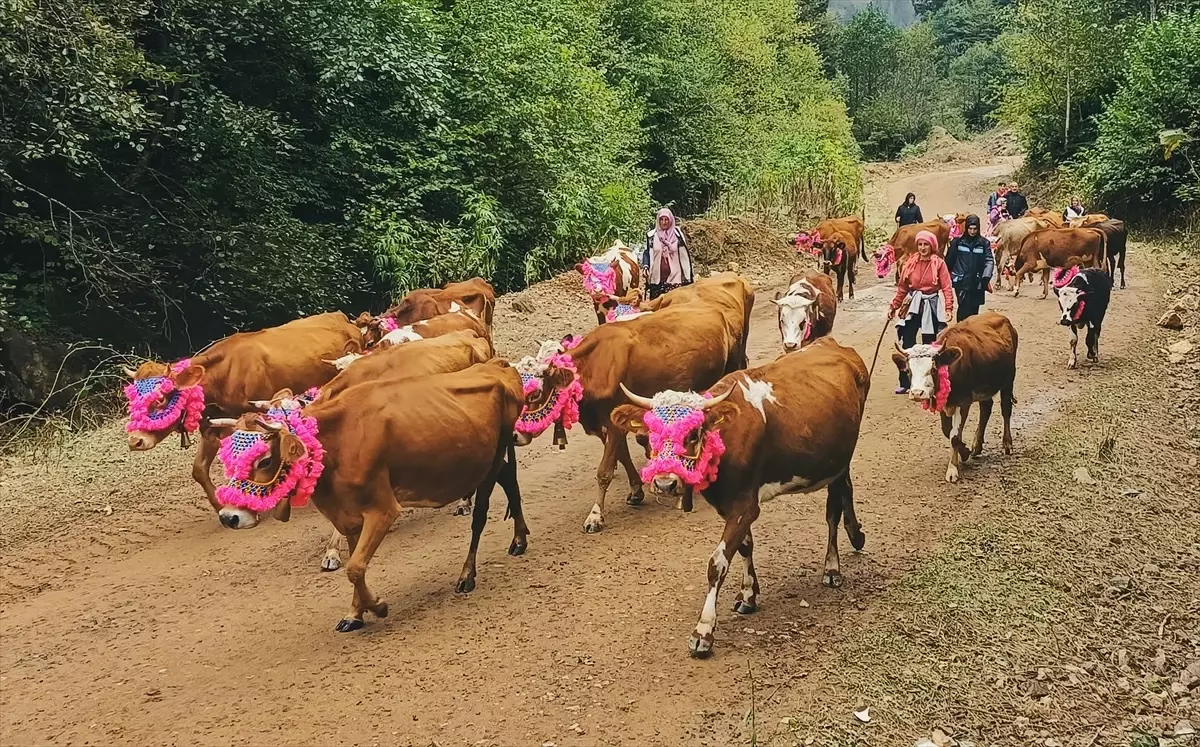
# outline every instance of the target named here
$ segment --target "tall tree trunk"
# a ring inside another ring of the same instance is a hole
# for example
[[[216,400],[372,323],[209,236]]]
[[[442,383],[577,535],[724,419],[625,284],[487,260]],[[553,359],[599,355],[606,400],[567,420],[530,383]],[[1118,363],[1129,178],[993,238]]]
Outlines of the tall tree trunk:
[[[1066,103],[1064,121],[1064,144],[1063,142],[1064,151],[1068,148],[1069,138],[1071,98],[1071,75],[1072,71],[1068,63],[1066,74]]]

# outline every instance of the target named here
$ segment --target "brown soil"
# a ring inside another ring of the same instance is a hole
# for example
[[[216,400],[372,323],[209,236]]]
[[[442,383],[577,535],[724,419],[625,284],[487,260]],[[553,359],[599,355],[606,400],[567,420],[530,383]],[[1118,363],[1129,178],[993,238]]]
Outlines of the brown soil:
[[[947,449],[935,419],[891,392],[895,376],[885,350],[876,369],[854,471],[859,516],[869,537],[866,553],[842,555],[846,586],[832,591],[819,585],[825,536],[823,495],[785,497],[767,504],[755,528],[764,608],[744,620],[729,612],[734,593],[723,594],[715,658],[690,660],[685,643],[699,613],[706,566],[722,525],[707,504],[688,515],[652,501],[637,509],[623,503],[620,476],[610,490],[605,532],[585,536],[581,525],[594,499],[598,442],[574,431],[567,451],[552,449],[547,436],[520,453],[520,478],[532,533],[528,555],[508,558],[506,529],[496,508],[479,554],[479,588],[469,596],[452,593],[469,537],[469,520],[446,511],[406,511],[370,566],[372,588],[390,603],[391,616],[351,635],[332,631],[351,597],[344,574],[318,572],[329,524],[314,511],[302,511],[292,521],[234,533],[218,526],[190,477],[190,454],[166,444],[148,454],[129,454],[117,422],[70,443],[55,461],[9,465],[0,488],[4,559],[0,581],[0,744],[482,745],[718,745],[747,739],[752,689],[759,724],[789,714],[782,704],[810,702],[830,685],[839,631],[867,623],[883,598],[954,524],[987,507],[983,480],[1015,462],[1040,458],[1031,445],[1048,418],[1105,372],[1105,366],[1065,372],[1066,335],[1056,324],[1055,304],[1027,293],[1023,298],[989,297],[988,307],[1009,314],[1021,335],[1014,456],[999,453],[999,417],[994,418],[985,454],[955,487],[942,482]],[[520,314],[503,298],[496,314],[497,348],[509,357],[532,352],[540,339],[592,327],[591,308],[570,273],[528,291],[535,311]],[[894,194],[917,190],[929,207],[948,212],[983,202],[975,185],[1008,167],[1004,163],[903,178],[873,191],[872,215],[890,214]],[[892,289],[860,265],[858,296],[840,307],[834,334],[870,361]],[[1136,350],[1140,328],[1129,310],[1154,304],[1157,294],[1134,247],[1130,260],[1130,289],[1116,293],[1103,347],[1108,361]],[[769,294],[794,267],[773,252],[763,263],[742,262],[742,271],[762,279],[750,343],[752,360],[766,361],[780,352]]]

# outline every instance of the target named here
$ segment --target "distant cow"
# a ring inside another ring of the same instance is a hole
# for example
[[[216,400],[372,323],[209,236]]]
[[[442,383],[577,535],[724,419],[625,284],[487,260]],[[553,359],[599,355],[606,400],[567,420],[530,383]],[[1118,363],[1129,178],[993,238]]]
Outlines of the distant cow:
[[[798,250],[805,251],[817,256],[822,256],[826,241],[832,238],[836,233],[844,233],[852,238],[851,243],[860,255],[865,249],[864,243],[865,229],[863,218],[854,215],[837,218],[828,218],[819,222],[811,231],[802,231],[795,236],[793,240]]]
[[[467,281],[447,283],[442,289],[419,289],[412,291],[379,316],[392,321],[385,323],[391,328],[401,327],[455,311],[454,306],[471,309],[490,330],[493,323],[495,292],[490,283],[478,276]],[[375,318],[363,313],[355,323],[364,328]]]
[[[1011,259],[1017,255],[1025,238],[1035,231],[1057,227],[1061,222],[1055,223],[1046,215],[1027,216],[1002,222],[996,226],[994,251],[997,276],[994,280],[997,288],[1000,288],[999,280],[1001,276],[1008,277],[1010,281],[1010,290],[1016,287],[1012,283],[1014,267]]]
[[[1102,213],[1096,213],[1094,214],[1086,214],[1078,218],[1067,221],[1067,226],[1075,228],[1082,227],[1094,226],[1109,220],[1109,216]]]
[[[497,482],[504,488],[515,529],[508,553],[517,556],[526,551],[528,530],[523,516],[512,433],[524,401],[520,377],[506,362],[495,359],[461,371],[409,379],[373,381],[354,386],[327,400],[319,399],[284,424],[251,412],[221,425],[235,429],[222,448],[233,479],[222,491],[221,523],[232,529],[253,528],[266,513],[286,522],[292,506],[309,501],[348,539],[352,552],[345,571],[353,589],[350,611],[335,627],[339,633],[362,628],[367,610],[381,618],[388,615],[388,604],[374,595],[365,582],[367,566],[402,508],[435,508],[454,502],[470,491],[476,492],[470,547],[455,590],[464,594],[475,589],[477,546],[487,520],[490,494]]]
[[[1024,275],[1039,270],[1043,271],[1043,299],[1049,295],[1049,276],[1051,268],[1065,269],[1074,266],[1106,268],[1107,264],[1107,233],[1095,227],[1087,228],[1053,228],[1036,231],[1025,237],[1015,257],[1011,260],[1014,267],[1014,296],[1019,296],[1021,281]]]
[[[791,352],[829,334],[832,330],[837,308],[837,300],[834,296],[832,283],[826,274],[810,271],[792,276],[787,291],[777,293],[772,301],[777,306],[778,321],[784,352]]]
[[[918,224],[912,224],[899,227],[890,239],[874,255],[877,277],[884,278],[895,265],[896,271],[896,281],[899,282],[899,271],[908,255],[917,253],[916,236],[922,231],[929,231],[938,238],[938,246],[935,253],[943,257],[951,240],[963,234],[967,217],[966,213],[959,213]]]
[[[1110,277],[1115,279],[1116,271],[1120,269],[1120,288],[1125,289],[1125,259],[1127,247],[1127,233],[1124,220],[1108,219],[1090,226],[1105,233],[1107,242],[1107,266]]]
[[[859,255],[859,248],[851,235],[844,232],[835,232],[830,238],[824,241],[822,250],[824,263],[823,271],[827,274],[833,273],[837,280],[837,301],[844,301],[844,288],[848,279],[849,283],[849,298],[854,299],[854,286],[856,281],[855,270]]]
[[[641,282],[641,268],[632,250],[621,242],[617,241],[601,255],[590,257],[579,263],[576,267],[583,277],[584,289],[592,299],[598,323],[603,324],[608,320],[603,306],[606,301],[624,298],[639,287]]]
[[[269,398],[282,389],[300,392],[326,384],[338,371],[322,361],[360,348],[360,331],[339,311],[296,320],[280,326],[253,332],[237,333],[216,342],[190,359],[169,365],[157,362],[143,362],[136,370],[124,369],[133,382],[125,389],[129,402],[128,444],[131,451],[149,451],[174,432],[180,432],[185,443],[192,433],[200,432],[200,442],[193,466],[193,478],[201,485],[214,511],[220,509],[209,470],[218,452],[219,436],[209,422],[216,417],[237,417],[253,408],[252,402]]]
[[[838,524],[843,521],[853,547],[861,550],[866,540],[856,516],[850,472],[871,377],[854,348],[840,346],[833,338],[823,338],[798,353],[783,356],[771,364],[728,375],[712,388],[715,397],[692,391],[661,391],[652,397],[639,396],[621,384],[631,404],[618,407],[612,417],[618,427],[649,436],[652,458],[642,470],[642,478],[661,493],[677,496],[698,489],[725,521],[723,535],[708,563],[708,588],[702,611],[688,646],[695,657],[710,656],[717,622],[717,597],[735,553],[743,557],[744,573],[733,611],[744,615],[757,611],[759,586],[753,559],[752,525],[760,514],[760,503],[782,494],[807,493],[826,488],[827,547],[823,583],[833,588],[842,585],[837,541]]]
[[[913,379],[908,395],[928,410],[940,413],[943,434],[951,440],[951,457],[945,479],[953,484],[959,481],[961,464],[982,451],[985,430],[993,408],[993,397],[999,392],[1003,419],[1003,447],[1006,454],[1011,453],[1012,441],[1010,425],[1012,411],[1018,335],[1007,317],[995,312],[986,312],[971,317],[944,330],[932,345],[919,344],[905,350],[897,344],[893,359],[899,368],[909,370]],[[968,452],[962,437],[972,403],[978,401],[980,406],[980,421],[972,448]],[[952,435],[952,417],[958,413],[957,431]]]
[[[1077,353],[1078,329],[1086,328],[1087,359],[1091,362],[1098,362],[1098,342],[1111,295],[1112,280],[1106,272],[1096,269],[1080,269],[1076,267],[1056,274],[1054,285],[1060,308],[1060,324],[1070,328],[1071,350],[1067,369],[1074,369],[1078,367]]]
[[[491,330],[472,309],[459,306],[452,301],[452,311],[397,328],[390,317],[377,317],[370,322],[363,334],[370,352],[422,339],[430,339],[461,331],[468,331],[491,342]],[[364,357],[362,353],[352,352],[327,362],[342,370]]]

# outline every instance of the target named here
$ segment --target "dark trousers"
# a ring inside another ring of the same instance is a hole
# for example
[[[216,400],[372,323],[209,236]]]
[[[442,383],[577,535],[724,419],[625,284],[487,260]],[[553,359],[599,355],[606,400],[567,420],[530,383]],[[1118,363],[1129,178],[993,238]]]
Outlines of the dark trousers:
[[[958,307],[957,311],[956,320],[960,322],[969,317],[978,313],[984,301],[984,291],[956,290],[956,294]]]
[[[646,287],[648,300],[653,300],[666,293],[682,286],[684,284],[666,283],[647,283]]]
[[[917,343],[918,336],[922,344],[932,344],[936,339],[937,335],[944,329],[946,325],[935,320],[934,325],[935,332],[931,334],[920,333],[921,323],[921,314],[915,314],[907,319],[906,323],[902,326],[897,328],[897,335],[902,347],[906,349],[910,348]],[[899,385],[907,390],[911,384],[911,375],[907,368],[899,370]]]

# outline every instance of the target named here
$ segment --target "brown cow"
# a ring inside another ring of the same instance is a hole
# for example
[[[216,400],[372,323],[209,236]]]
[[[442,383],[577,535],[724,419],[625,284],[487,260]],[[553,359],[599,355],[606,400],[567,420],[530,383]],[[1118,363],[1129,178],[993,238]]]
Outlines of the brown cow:
[[[596,327],[577,342],[568,338],[559,357],[548,359],[546,345],[535,361],[522,361],[522,375],[541,380],[527,400],[528,413],[540,412],[548,400],[575,391],[579,421],[587,434],[599,437],[606,446],[597,473],[598,497],[583,525],[587,533],[602,531],[606,494],[618,461],[625,467],[631,488],[626,502],[635,506],[644,500],[643,486],[631,459],[625,431],[613,426],[609,417],[614,407],[627,401],[619,386],[624,381],[644,392],[668,389],[702,390],[717,382],[724,373],[740,369],[738,361],[744,360],[742,313],[721,308],[724,297],[721,286],[708,286],[689,301],[673,303],[635,319]],[[526,445],[551,425],[543,423],[540,431],[527,429],[517,434],[518,445]],[[753,296],[748,284],[738,277],[748,301],[740,298],[736,303],[752,303]],[[690,512],[690,502],[682,501],[679,507]],[[578,382],[581,392],[573,387]]]
[[[1017,254],[1009,260],[1014,268],[1014,297],[1019,296],[1021,281],[1024,275],[1041,269],[1043,275],[1043,300],[1049,295],[1049,268],[1068,268],[1073,266],[1107,268],[1107,233],[1094,227],[1088,228],[1051,228],[1033,232],[1023,239]]]
[[[655,299],[643,301],[640,305],[640,311],[653,311],[673,305],[700,300],[720,310],[726,322],[726,327],[734,336],[735,350],[729,361],[726,373],[743,369],[748,365],[747,345],[750,332],[752,311],[755,298],[752,287],[743,277],[733,272],[721,272],[673,290]]]
[[[144,362],[135,370],[124,370],[134,381],[126,391],[137,393],[137,402],[131,400],[131,423],[127,426],[130,451],[148,451],[176,430],[187,436],[198,429],[201,437],[193,468],[193,477],[202,487],[215,512],[219,507],[210,469],[219,445],[219,436],[211,427],[212,417],[237,417],[253,408],[251,402],[268,398],[283,388],[301,392],[327,383],[337,372],[322,360],[360,349],[360,331],[339,311],[296,320],[280,326],[253,332],[237,333],[216,342],[187,361],[187,365]],[[183,401],[192,400],[198,411],[190,418],[177,407]],[[160,398],[164,385],[174,391]]]
[[[495,292],[491,284],[478,276],[467,281],[447,283],[442,289],[419,289],[412,291],[379,316],[393,320],[391,327],[401,327],[457,310],[456,306],[472,310],[490,329],[493,323]],[[365,312],[355,322],[364,328],[375,318]]]
[[[1127,249],[1127,231],[1124,221],[1111,219],[1090,226],[1105,233],[1107,248],[1107,265],[1110,277],[1115,279],[1116,271],[1120,269],[1120,288],[1125,289],[1125,257]]]
[[[576,268],[583,277],[584,289],[592,299],[598,323],[603,324],[608,320],[604,307],[605,302],[611,299],[619,299],[632,295],[636,298],[636,292],[641,283],[641,268],[632,250],[618,240],[602,254],[588,258],[578,264]]]
[[[839,218],[828,218],[819,222],[811,231],[802,231],[795,236],[793,241],[799,250],[818,255],[822,254],[826,241],[837,233],[844,233],[853,238],[852,244],[860,254],[865,250],[864,240],[865,232],[865,225],[862,216],[850,215]]]
[[[407,326],[390,328],[389,318],[384,317],[374,318],[363,333],[368,343],[368,352],[422,339],[429,339],[461,331],[468,331],[491,342],[491,330],[472,309],[461,307],[451,312],[415,322]],[[365,356],[358,353],[348,353],[335,360],[329,362],[341,370]]]
[[[823,271],[827,274],[833,273],[837,279],[837,300],[841,302],[844,298],[844,289],[847,278],[849,282],[849,298],[854,299],[854,286],[856,281],[855,270],[859,255],[859,249],[852,236],[844,232],[836,232],[828,239],[824,241],[822,250],[824,263]]]
[[[967,214],[959,213],[952,216],[941,217],[919,224],[912,224],[899,227],[888,241],[873,255],[877,277],[884,278],[895,265],[897,283],[899,280],[899,273],[906,257],[917,252],[916,237],[919,232],[928,231],[934,234],[938,240],[937,254],[943,258],[951,240],[964,232]]]
[[[744,572],[734,611],[743,615],[757,611],[759,586],[753,560],[752,524],[759,517],[760,503],[782,494],[811,492],[826,488],[827,547],[823,583],[833,588],[842,585],[837,541],[838,526],[842,519],[854,549],[862,549],[866,540],[856,516],[850,470],[871,379],[865,365],[853,348],[840,346],[833,338],[822,338],[802,352],[783,356],[773,363],[725,376],[712,390],[717,394],[710,399],[694,391],[661,391],[650,399],[624,389],[633,404],[618,407],[612,419],[621,428],[649,435],[653,457],[641,474],[658,492],[677,495],[696,488],[725,520],[724,532],[708,564],[708,588],[702,612],[688,644],[693,655],[704,658],[712,653],[718,594],[735,552],[743,557]]]
[[[1109,220],[1109,216],[1102,213],[1096,213],[1092,214],[1086,214],[1078,218],[1072,219],[1066,222],[1066,227],[1078,228],[1083,227],[1095,226]]]
[[[772,302],[778,307],[778,321],[784,352],[791,352],[831,333],[837,310],[837,299],[834,295],[832,282],[825,274],[813,271],[793,275],[785,292],[777,292]]]
[[[951,456],[945,479],[953,484],[959,481],[961,464],[982,451],[985,430],[993,408],[993,397],[999,392],[1003,419],[1003,448],[1006,455],[1012,451],[1011,421],[1018,338],[1016,331],[1007,317],[995,312],[983,312],[945,329],[931,345],[918,344],[906,350],[897,345],[892,357],[898,368],[907,368],[911,374],[910,398],[921,403],[923,408],[940,413],[942,431],[951,443]],[[973,402],[980,402],[980,421],[972,447],[969,451],[962,440],[963,430]],[[958,413],[957,431],[952,435],[952,417]]]
[[[1033,207],[1026,210],[1022,218],[1029,217],[1036,218],[1046,222],[1049,226],[1058,228],[1065,227],[1066,221],[1062,213],[1039,207]]]
[[[470,548],[455,590],[464,594],[475,589],[477,546],[486,523],[491,491],[498,481],[508,496],[508,511],[514,519],[514,537],[507,552],[518,556],[526,551],[528,532],[523,516],[512,433],[524,399],[519,375],[506,362],[495,359],[461,371],[411,379],[391,379],[358,384],[327,400],[319,399],[303,411],[300,427],[292,428],[253,412],[220,424],[236,428],[229,443],[235,459],[237,444],[267,444],[264,454],[245,450],[244,480],[225,493],[220,515],[223,525],[238,530],[255,526],[267,512],[286,522],[292,502],[304,503],[306,486],[317,509],[346,537],[352,553],[345,570],[354,590],[350,610],[335,628],[341,633],[362,628],[366,610],[381,618],[388,615],[388,605],[373,594],[365,583],[366,567],[403,507],[442,507],[474,490],[475,500]],[[238,493],[237,485],[278,487],[283,494]],[[305,482],[317,463],[324,465],[315,484]],[[286,489],[297,470],[304,473],[292,489]]]
[[[1010,281],[1010,291],[1013,287],[1010,259],[1017,254],[1024,239],[1033,232],[1055,227],[1053,222],[1043,217],[1025,217],[1004,221],[997,225],[994,232],[996,239],[994,248],[996,275],[993,279],[998,289],[1000,278],[1005,277]]]

